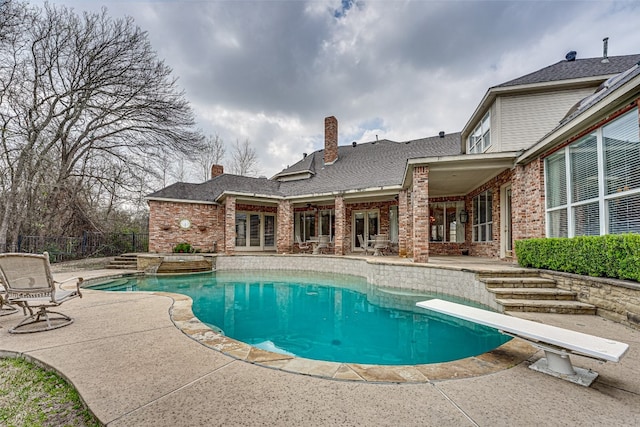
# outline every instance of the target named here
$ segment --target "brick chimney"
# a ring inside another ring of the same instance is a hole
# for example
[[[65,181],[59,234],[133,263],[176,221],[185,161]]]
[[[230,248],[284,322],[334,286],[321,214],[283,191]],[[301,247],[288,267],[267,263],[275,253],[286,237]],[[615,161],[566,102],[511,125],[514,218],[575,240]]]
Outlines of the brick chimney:
[[[211,168],[211,179],[223,174],[224,172],[223,166],[214,164]]]
[[[332,164],[337,160],[338,156],[338,124],[337,120],[334,116],[330,116],[325,118],[325,136],[324,159],[324,164]]]

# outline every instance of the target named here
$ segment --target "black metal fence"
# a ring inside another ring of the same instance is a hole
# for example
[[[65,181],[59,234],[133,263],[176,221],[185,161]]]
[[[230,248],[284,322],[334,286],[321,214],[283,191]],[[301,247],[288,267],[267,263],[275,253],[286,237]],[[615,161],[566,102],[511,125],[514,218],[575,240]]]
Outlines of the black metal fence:
[[[18,236],[17,252],[30,253],[41,253],[47,250],[53,262],[92,257],[116,256],[123,253],[136,252],[147,252],[149,235],[145,233],[107,233],[85,232],[81,236],[75,237],[57,236],[53,237],[33,236]]]

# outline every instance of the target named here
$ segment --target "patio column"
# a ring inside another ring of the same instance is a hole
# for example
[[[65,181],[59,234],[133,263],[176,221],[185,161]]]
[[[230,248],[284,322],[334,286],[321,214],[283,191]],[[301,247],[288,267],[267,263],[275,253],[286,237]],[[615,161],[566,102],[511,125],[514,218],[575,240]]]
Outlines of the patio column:
[[[277,253],[282,254],[293,253],[293,240],[294,220],[293,207],[291,202],[287,200],[281,200],[278,202],[277,217]]]
[[[413,258],[414,262],[428,262],[429,254],[429,229],[430,225],[429,214],[428,179],[429,170],[428,166],[416,166],[413,171],[413,195],[412,199],[413,215]]]
[[[345,255],[345,250],[344,246],[345,242],[346,224],[346,210],[343,196],[336,196],[335,201],[335,222],[334,251],[334,255]]]
[[[399,192],[398,199],[398,220],[399,224],[398,241],[398,252],[400,257],[407,257],[408,253],[409,237],[410,228],[409,223],[408,191],[405,189]]]
[[[230,255],[235,252],[236,226],[235,220],[236,218],[236,198],[232,196],[228,196],[225,200],[225,234],[224,253]]]

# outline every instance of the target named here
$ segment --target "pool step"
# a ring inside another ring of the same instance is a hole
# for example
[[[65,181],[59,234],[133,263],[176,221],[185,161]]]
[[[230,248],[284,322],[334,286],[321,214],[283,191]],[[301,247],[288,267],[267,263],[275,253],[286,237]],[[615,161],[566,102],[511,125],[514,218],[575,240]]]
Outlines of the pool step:
[[[554,288],[531,287],[519,288],[488,288],[489,292],[495,294],[496,299],[506,299],[551,300],[575,300],[576,294],[575,292]]]
[[[536,312],[545,313],[568,314],[582,314],[595,315],[597,309],[594,305],[573,301],[535,300],[509,299],[496,299],[496,302],[503,306],[505,312]]]

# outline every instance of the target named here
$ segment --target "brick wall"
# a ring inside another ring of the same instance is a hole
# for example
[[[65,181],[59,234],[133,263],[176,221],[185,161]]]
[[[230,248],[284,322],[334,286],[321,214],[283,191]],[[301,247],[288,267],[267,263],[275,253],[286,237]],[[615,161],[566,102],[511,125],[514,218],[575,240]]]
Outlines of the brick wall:
[[[232,196],[228,196],[225,200],[225,221],[224,230],[225,228],[224,252],[227,254],[233,254],[235,251],[235,243],[236,233],[235,228],[236,206],[236,199]]]
[[[413,209],[413,234],[414,238],[413,245],[413,258],[414,262],[428,262],[429,252],[429,231],[430,227],[429,212],[428,181],[429,170],[427,166],[416,166],[413,170],[413,195],[412,199]]]
[[[277,253],[292,253],[294,240],[293,231],[294,214],[291,202],[286,200],[280,200],[278,205],[277,212]]]
[[[546,234],[544,182],[544,164],[543,159],[539,158],[534,161],[524,166],[518,165],[515,170],[512,188],[513,236],[514,241],[529,238],[545,237]]]
[[[222,214],[224,210],[222,206],[210,204],[186,203],[155,201],[149,201],[149,252],[171,252],[175,245],[182,242],[186,242],[205,252],[212,252],[216,241],[218,246],[217,251],[223,250],[224,234],[223,229],[224,219]],[[191,221],[191,226],[187,229],[180,228],[180,222],[183,218]]]

